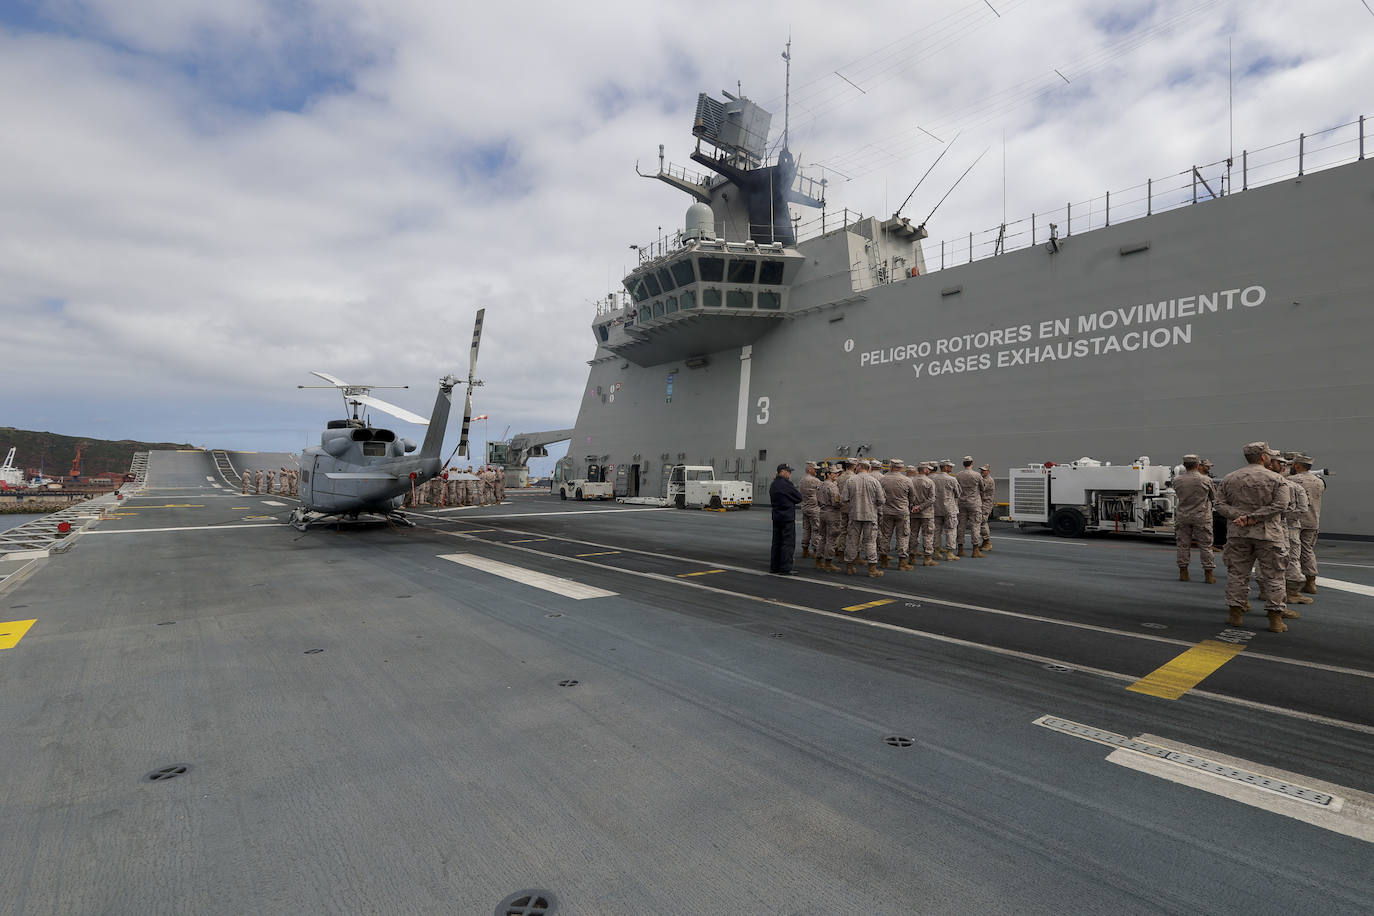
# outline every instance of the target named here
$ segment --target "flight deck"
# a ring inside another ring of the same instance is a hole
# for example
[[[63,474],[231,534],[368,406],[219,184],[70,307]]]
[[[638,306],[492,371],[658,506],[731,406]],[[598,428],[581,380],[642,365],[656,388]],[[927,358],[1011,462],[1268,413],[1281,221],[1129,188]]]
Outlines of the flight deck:
[[[793,578],[766,574],[770,527],[767,511],[708,512],[563,502],[543,491],[512,492],[501,506],[411,512],[416,528],[361,524],[294,531],[290,497],[241,495],[206,452],[153,452],[145,487],[0,594],[0,621],[29,624],[0,649],[3,716],[0,870],[6,913],[489,913],[523,893],[559,914],[716,913],[1368,912],[1374,908],[1374,662],[1374,545],[1322,541],[1319,594],[1285,634],[1267,633],[1262,612],[1228,628],[1221,583],[1177,582],[1172,543],[1104,535],[1077,540],[995,527],[990,556],[872,578],[816,572],[802,559]],[[228,453],[230,462],[274,466],[286,457]]]

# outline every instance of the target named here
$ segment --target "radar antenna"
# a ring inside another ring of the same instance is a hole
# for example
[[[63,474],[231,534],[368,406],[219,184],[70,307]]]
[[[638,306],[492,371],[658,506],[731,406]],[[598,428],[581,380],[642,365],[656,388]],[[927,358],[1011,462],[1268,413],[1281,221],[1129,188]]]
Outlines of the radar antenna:
[[[894,219],[899,218],[902,211],[915,193],[934,168],[942,159],[954,142],[957,141],[959,135],[957,134],[950,142],[927,170],[893,215]]]

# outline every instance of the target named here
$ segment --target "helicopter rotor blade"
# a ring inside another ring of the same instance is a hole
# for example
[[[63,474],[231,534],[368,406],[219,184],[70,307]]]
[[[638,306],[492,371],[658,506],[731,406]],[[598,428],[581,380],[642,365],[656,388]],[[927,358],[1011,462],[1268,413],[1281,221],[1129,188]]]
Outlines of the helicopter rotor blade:
[[[337,378],[329,374],[312,370],[311,374],[312,374],[338,387],[350,387],[348,384]]]
[[[475,372],[483,324],[485,309],[479,309],[476,316],[470,354],[470,358],[469,379],[471,380]]]
[[[419,425],[428,425],[429,420],[401,407],[368,395],[356,395],[351,399],[382,411],[405,421]]]
[[[467,400],[463,402],[463,430],[458,439],[458,457],[467,457],[467,429],[473,422],[473,390],[470,386],[467,390]]]

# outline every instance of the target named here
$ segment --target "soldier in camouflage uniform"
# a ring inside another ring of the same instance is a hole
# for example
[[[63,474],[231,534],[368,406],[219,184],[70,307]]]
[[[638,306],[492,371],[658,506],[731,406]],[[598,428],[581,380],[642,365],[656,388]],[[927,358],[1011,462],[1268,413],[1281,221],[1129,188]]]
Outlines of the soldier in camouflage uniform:
[[[800,481],[798,488],[802,496],[801,508],[803,517],[802,550],[802,558],[814,557],[821,560],[822,550],[812,545],[819,542],[820,513],[817,494],[822,482],[818,475],[816,462],[808,460],[805,464],[804,475]]]
[[[1199,471],[1200,456],[1190,454],[1183,457],[1184,473],[1174,477],[1172,485],[1177,497],[1177,505],[1175,521],[1176,553],[1180,581],[1190,581],[1189,570],[1192,545],[1197,544],[1206,583],[1214,583],[1215,560],[1213,550],[1213,509],[1216,497],[1216,489],[1213,480]]]
[[[979,530],[981,523],[981,475],[972,468],[973,460],[972,456],[965,456],[962,461],[963,469],[956,474],[955,479],[959,482],[960,493],[958,498],[957,545],[956,556],[963,556],[964,540],[967,533],[972,557],[981,557]]]
[[[242,495],[247,495],[251,492],[254,475],[254,472],[250,469],[245,468],[241,473],[241,477]]]
[[[880,511],[885,501],[883,489],[877,478],[869,472],[870,463],[862,460],[859,464],[859,472],[850,477],[845,486],[844,501],[850,511],[845,556],[845,574],[854,574],[856,558],[862,555],[868,566],[868,576],[880,578],[883,574],[877,564],[877,523]]]
[[[896,537],[895,553],[899,570],[909,570],[915,568],[908,562],[911,525],[912,499],[916,494],[911,481],[906,473],[904,461],[893,458],[889,463],[890,470],[879,478],[884,494],[885,501],[879,517],[878,537],[879,561],[881,568],[887,568],[891,555],[889,551],[895,533]]]
[[[265,471],[265,488],[262,492],[266,495],[272,495],[273,491],[275,473],[269,469]]]
[[[913,535],[916,551],[922,555],[922,566],[935,566],[939,564],[933,558],[935,546],[935,518],[936,490],[930,476],[933,469],[929,462],[923,462],[917,467],[918,475],[912,481],[915,495],[912,500],[912,512],[915,517],[915,530]]]
[[[1266,607],[1270,632],[1285,632],[1289,627],[1283,622],[1287,531],[1282,515],[1289,505],[1288,488],[1283,479],[1263,466],[1264,459],[1275,454],[1264,442],[1253,442],[1243,448],[1248,465],[1229,474],[1219,484],[1216,506],[1218,513],[1228,520],[1227,540],[1223,553],[1227,568],[1226,599],[1229,610],[1228,625],[1240,627],[1246,607],[1251,572],[1255,572]]]
[[[255,473],[254,492],[259,495],[263,493],[264,477],[265,474],[264,469],[258,469]]]
[[[1324,480],[1312,472],[1312,458],[1304,454],[1297,454],[1293,460],[1293,480],[1303,487],[1308,497],[1308,510],[1301,520],[1300,533],[1300,571],[1305,580],[1300,592],[1310,595],[1317,593],[1316,582],[1318,571],[1315,549],[1319,528],[1322,500],[1326,486]]]
[[[1289,508],[1282,514],[1287,526],[1288,541],[1285,574],[1286,604],[1312,604],[1314,600],[1299,591],[1303,584],[1301,569],[1301,524],[1309,510],[1307,493],[1304,487],[1290,476],[1291,462],[1289,455],[1293,453],[1271,458],[1268,467],[1283,478],[1290,491]],[[1300,613],[1290,607],[1284,611],[1284,617],[1290,619],[1299,617]]]
[[[815,496],[818,508],[818,520],[813,532],[813,551],[816,557],[817,569],[833,572],[841,572],[833,561],[843,555],[843,540],[847,533],[843,525],[837,480],[841,471],[838,466],[832,466],[827,469],[825,477],[817,488]]]
[[[930,478],[936,489],[935,519],[936,537],[936,551],[944,560],[953,561],[957,559],[954,548],[958,540],[957,526],[958,518],[958,504],[961,491],[959,483],[951,473],[954,465],[951,459],[942,459],[939,463],[939,471]]]
[[[990,548],[990,519],[996,507],[996,481],[992,478],[990,465],[985,464],[979,467],[980,477],[979,481],[981,501],[981,521],[979,532],[981,539],[980,550],[985,554]]]

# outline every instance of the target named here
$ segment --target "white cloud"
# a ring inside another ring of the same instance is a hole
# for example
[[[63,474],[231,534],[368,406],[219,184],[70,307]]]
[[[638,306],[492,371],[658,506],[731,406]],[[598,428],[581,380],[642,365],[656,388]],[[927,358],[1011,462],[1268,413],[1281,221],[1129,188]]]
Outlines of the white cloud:
[[[920,219],[982,148],[993,149],[930,222],[934,241],[994,226],[1002,219],[1003,137],[1010,220],[1219,159],[1228,151],[1227,38],[1234,40],[1236,149],[1264,145],[1352,119],[1367,108],[1374,72],[1374,21],[1357,2],[1210,4],[1168,36],[1112,57],[1093,53],[1200,5],[1179,0],[1121,6],[1109,22],[1084,0],[997,3],[1002,19],[978,12],[984,4],[877,4],[847,15],[832,4],[519,6],[378,2],[320,4],[120,2],[58,4],[47,20],[0,25],[0,107],[16,127],[0,151],[0,309],[8,319],[0,356],[15,394],[3,422],[81,433],[132,400],[140,405],[140,436],[255,448],[298,447],[300,438],[247,429],[292,429],[334,407],[296,388],[314,368],[365,381],[413,385],[392,400],[427,413],[438,375],[463,368],[473,312],[488,308],[477,408],[518,431],[572,425],[592,348],[590,308],[631,263],[628,245],[676,228],[689,201],[631,169],[652,167],[661,141],[670,160],[686,163],[695,93],[736,87],[766,103],[781,97],[783,42],[793,36],[794,144],[805,162],[846,162],[865,175],[831,181],[831,205],[874,213],[894,209],[940,149],[911,139],[915,125],[966,131],[905,212]],[[1058,67],[1074,81],[1063,88],[1042,81]],[[860,94],[833,74],[839,68],[868,90]],[[216,416],[232,441],[210,442]],[[1014,105],[1018,89],[1052,92]]]

